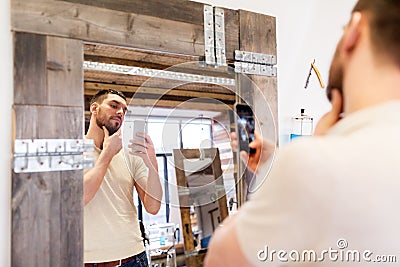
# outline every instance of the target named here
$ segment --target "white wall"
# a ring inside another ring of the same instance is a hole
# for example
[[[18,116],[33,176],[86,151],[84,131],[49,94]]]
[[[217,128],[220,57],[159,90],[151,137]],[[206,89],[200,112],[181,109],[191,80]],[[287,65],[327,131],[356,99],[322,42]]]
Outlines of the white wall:
[[[0,135],[0,146],[1,150],[0,157],[0,266],[10,266],[10,248],[11,228],[10,224],[11,204],[11,175],[10,171],[11,155],[11,107],[13,100],[13,91],[12,82],[13,78],[12,73],[13,69],[12,58],[12,38],[10,30],[10,1],[0,1],[0,37],[1,43],[0,56],[1,60],[0,69],[0,90],[1,94],[0,99],[1,128]]]
[[[311,62],[316,58],[316,64],[322,75],[325,86],[327,81],[330,63],[338,41],[342,33],[342,29],[350,17],[350,13],[356,0],[267,0],[197,0],[195,1],[232,9],[242,9],[273,16],[277,18],[278,77],[278,98],[280,137],[281,145],[288,142],[291,128],[291,117],[300,115],[300,109],[305,108],[307,114],[317,120],[331,107],[325,96],[325,91],[320,88],[316,75],[312,73],[308,89],[304,89]]]

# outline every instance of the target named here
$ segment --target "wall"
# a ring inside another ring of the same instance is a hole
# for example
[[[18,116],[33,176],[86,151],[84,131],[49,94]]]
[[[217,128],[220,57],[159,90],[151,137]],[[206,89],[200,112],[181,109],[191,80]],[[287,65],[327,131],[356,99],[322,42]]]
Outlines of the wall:
[[[11,228],[10,224],[11,204],[11,175],[10,171],[11,153],[11,105],[13,101],[13,90],[12,84],[13,78],[12,73],[13,69],[12,56],[12,38],[10,30],[10,5],[9,1],[0,1],[0,37],[1,43],[0,56],[1,60],[0,69],[0,86],[1,90],[0,105],[1,122],[0,145],[1,150],[0,157],[0,266],[10,266],[10,248]]]
[[[288,142],[291,129],[291,117],[300,115],[300,109],[305,108],[306,113],[317,120],[331,107],[325,96],[325,90],[321,89],[314,72],[311,77],[308,89],[304,89],[311,63],[315,58],[316,64],[322,75],[325,86],[327,81],[330,63],[338,41],[342,33],[342,29],[349,19],[351,11],[357,0],[303,0],[299,1],[287,0],[249,0],[245,1],[237,0],[197,0],[195,1],[233,9],[243,9],[277,17],[278,82],[279,133],[281,146]]]

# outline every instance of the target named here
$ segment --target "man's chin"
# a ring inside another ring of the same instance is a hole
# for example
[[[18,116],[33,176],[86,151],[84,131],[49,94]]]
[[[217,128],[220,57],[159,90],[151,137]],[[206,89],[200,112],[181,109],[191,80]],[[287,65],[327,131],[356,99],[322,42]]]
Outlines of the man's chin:
[[[112,128],[107,128],[107,129],[109,133],[109,135],[112,135],[117,132],[119,128],[118,129]]]

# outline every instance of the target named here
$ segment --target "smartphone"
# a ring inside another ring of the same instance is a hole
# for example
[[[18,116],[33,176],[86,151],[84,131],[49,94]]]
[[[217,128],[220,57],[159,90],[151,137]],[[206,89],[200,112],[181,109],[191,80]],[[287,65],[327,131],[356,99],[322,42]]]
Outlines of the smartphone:
[[[245,151],[250,154],[256,153],[255,149],[249,147],[249,144],[254,140],[255,122],[253,111],[249,105],[236,103],[235,108],[236,115],[235,117],[236,121],[235,126],[236,124],[236,131],[239,144],[239,151]]]
[[[137,133],[146,133],[147,135],[147,124],[145,120],[134,120],[133,122],[133,126],[131,123],[129,127],[132,129],[132,139],[140,140],[144,140],[145,139],[141,136],[137,136]],[[141,152],[135,149],[132,149],[132,152],[137,153],[141,153]]]
[[[140,136],[137,136],[137,133],[143,133],[147,134],[147,124],[145,120],[134,120],[133,123],[133,138],[136,139],[144,139]]]

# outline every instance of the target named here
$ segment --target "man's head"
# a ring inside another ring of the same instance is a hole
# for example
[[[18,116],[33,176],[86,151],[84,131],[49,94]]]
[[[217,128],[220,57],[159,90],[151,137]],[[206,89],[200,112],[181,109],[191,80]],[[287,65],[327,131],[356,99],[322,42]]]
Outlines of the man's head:
[[[98,127],[102,129],[104,125],[108,131],[110,135],[114,134],[121,126],[124,119],[124,116],[127,110],[126,98],[123,93],[112,89],[107,90],[102,90],[97,93],[92,98],[90,104],[90,110],[92,114],[92,118],[96,120],[95,121]]]
[[[330,100],[330,94],[332,89],[337,89],[342,92],[343,88],[343,84],[346,59],[342,54],[346,51],[350,53],[357,46],[358,28],[361,18],[365,21],[369,29],[369,33],[370,41],[376,63],[383,61],[389,61],[395,64],[400,68],[400,0],[359,0],[355,6],[352,13],[352,17],[349,23],[346,27],[345,32],[342,38],[339,42],[331,65],[327,90],[328,97]]]

